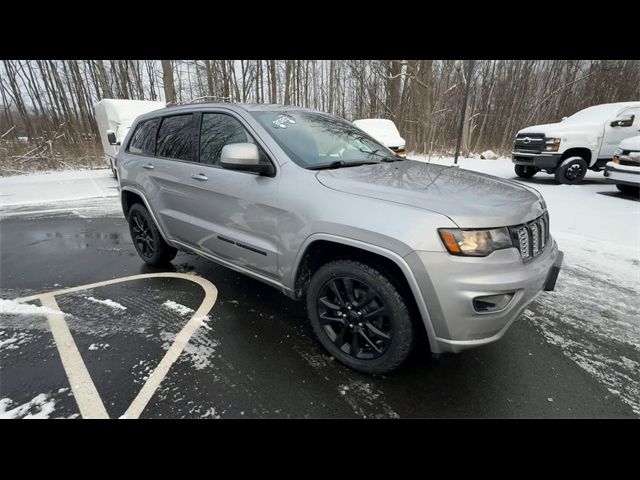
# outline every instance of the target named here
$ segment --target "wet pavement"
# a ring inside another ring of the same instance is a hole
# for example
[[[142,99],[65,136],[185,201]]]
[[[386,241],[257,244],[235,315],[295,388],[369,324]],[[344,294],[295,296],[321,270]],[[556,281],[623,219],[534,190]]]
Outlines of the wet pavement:
[[[168,372],[142,412],[141,418],[394,418],[398,417],[461,418],[631,418],[636,416],[628,405],[562,352],[564,347],[550,343],[530,317],[517,321],[500,342],[482,348],[435,359],[422,350],[415,353],[404,366],[384,378],[356,373],[332,359],[314,338],[301,303],[295,302],[268,286],[193,255],[180,253],[173,262],[173,271],[195,274],[210,281],[218,291],[217,301]],[[201,287],[179,278],[151,278],[59,295],[56,299],[83,361],[110,418],[122,416],[204,297]],[[86,218],[80,213],[52,213],[9,216],[0,220],[0,299],[12,299],[121,277],[163,271],[147,267],[136,255],[125,220],[118,213]],[[30,315],[0,315],[0,399],[0,415],[19,417],[30,415],[70,418],[81,416],[46,316]],[[531,308],[533,318],[542,307],[536,303]],[[562,288],[551,294],[561,301]]]

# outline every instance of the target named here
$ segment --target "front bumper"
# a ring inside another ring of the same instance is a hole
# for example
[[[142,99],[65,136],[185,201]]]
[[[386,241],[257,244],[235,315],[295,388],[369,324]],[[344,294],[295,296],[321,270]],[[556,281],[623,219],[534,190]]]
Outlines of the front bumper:
[[[557,168],[560,161],[561,155],[560,153],[541,153],[537,154],[517,151],[512,151],[512,162],[517,165],[521,165],[532,166],[544,170]]]
[[[632,186],[640,186],[640,167],[620,166],[609,161],[605,168],[604,175],[606,183],[629,185]]]
[[[511,324],[518,318],[526,307],[542,292],[553,290],[564,258],[554,239],[541,255],[530,261],[523,262],[516,248],[499,250],[486,257],[458,257],[439,252],[414,252],[405,258],[413,271],[426,304],[435,339],[431,346],[435,353],[456,352],[494,342],[502,337]],[[473,299],[478,297],[513,293],[510,303],[500,310],[489,312],[479,312],[474,308]]]

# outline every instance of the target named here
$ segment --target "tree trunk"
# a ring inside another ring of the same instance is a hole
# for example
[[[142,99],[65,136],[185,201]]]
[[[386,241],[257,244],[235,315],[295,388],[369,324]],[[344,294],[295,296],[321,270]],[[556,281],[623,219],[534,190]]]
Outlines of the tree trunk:
[[[161,60],[162,69],[163,73],[163,86],[166,100],[167,104],[171,104],[176,103],[176,95],[175,91],[174,82],[173,68],[170,60]]]

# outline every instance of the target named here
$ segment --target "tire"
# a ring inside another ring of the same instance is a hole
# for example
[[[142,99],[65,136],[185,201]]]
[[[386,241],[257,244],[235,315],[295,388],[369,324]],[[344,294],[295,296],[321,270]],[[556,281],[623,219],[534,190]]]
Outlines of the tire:
[[[524,165],[515,165],[515,172],[518,177],[525,178],[530,178],[534,176],[534,175],[540,170],[535,167]]]
[[[117,170],[114,165],[113,162],[113,160],[109,160],[109,165],[114,178],[117,179]]]
[[[382,374],[390,372],[402,364],[411,352],[414,341],[413,326],[407,306],[401,295],[385,275],[368,265],[352,260],[338,260],[321,266],[313,275],[307,289],[306,298],[307,308],[311,325],[318,339],[328,352],[341,362],[354,370],[370,374]]]
[[[628,195],[636,197],[640,197],[640,186],[627,185],[623,184],[616,184],[617,189],[622,193]]]
[[[148,264],[154,266],[162,266],[170,263],[177,254],[177,250],[166,243],[162,237],[147,209],[141,203],[136,203],[130,209],[128,215],[128,220],[131,237],[138,255]]]
[[[588,166],[586,161],[580,157],[571,157],[562,161],[555,172],[555,179],[558,184],[576,184],[581,182],[587,172]]]

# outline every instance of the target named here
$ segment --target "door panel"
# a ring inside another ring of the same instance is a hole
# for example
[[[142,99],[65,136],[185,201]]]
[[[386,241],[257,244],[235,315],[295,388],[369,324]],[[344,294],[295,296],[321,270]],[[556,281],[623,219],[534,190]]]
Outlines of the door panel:
[[[155,216],[168,238],[185,241],[191,221],[190,210],[192,206],[192,202],[184,188],[185,177],[195,159],[194,132],[194,117],[192,113],[163,117],[157,133],[157,140],[154,158],[146,158],[141,167],[147,171],[146,178],[148,185],[143,186],[146,192],[153,192],[152,197],[148,200],[153,206]]]
[[[168,238],[185,241],[185,230],[190,225],[191,217],[189,212],[192,202],[184,188],[186,171],[188,167],[187,163],[172,160],[156,158],[146,158],[142,166],[149,165],[155,167],[144,176],[146,183],[143,187],[148,196],[148,200],[154,211],[154,215]]]
[[[626,115],[635,115],[635,116],[632,126],[623,127],[617,126],[613,128],[610,124],[613,119],[609,120],[605,125],[605,135],[603,141],[602,147],[599,154],[599,158],[612,158],[614,152],[618,147],[620,142],[625,139],[633,136],[640,135],[640,108],[632,108],[624,111],[615,118],[619,118]]]
[[[188,243],[201,250],[213,254],[240,266],[274,277],[277,273],[278,238],[276,226],[277,219],[281,212],[277,205],[277,177],[273,178],[261,176],[209,166],[201,166],[193,169],[195,174],[203,174],[208,177],[208,181],[199,181],[188,176],[185,189],[193,202],[192,215]]]
[[[194,165],[186,175],[184,190],[193,202],[190,211],[192,215],[188,236],[188,244],[238,265],[273,278],[277,277],[277,264],[279,237],[276,226],[279,217],[282,213],[278,206],[278,176],[272,178],[251,173],[225,169],[219,166],[222,147],[227,144],[246,142],[257,143],[246,130],[238,119],[228,114],[204,112],[202,116],[199,138],[200,150],[200,164]]]

